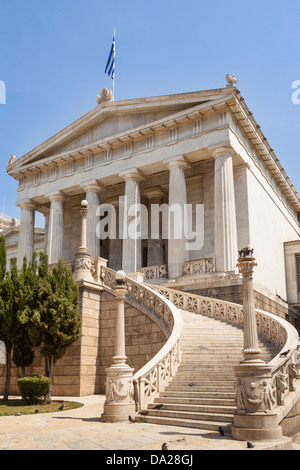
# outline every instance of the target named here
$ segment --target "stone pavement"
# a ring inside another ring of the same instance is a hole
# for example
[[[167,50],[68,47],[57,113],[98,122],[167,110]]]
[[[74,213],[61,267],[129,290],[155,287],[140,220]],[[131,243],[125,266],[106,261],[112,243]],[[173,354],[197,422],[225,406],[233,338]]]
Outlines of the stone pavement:
[[[115,424],[101,423],[101,417],[105,397],[101,395],[93,396],[76,398],[54,397],[53,399],[71,400],[84,403],[83,407],[73,410],[51,413],[17,416],[0,417],[0,450],[145,450],[160,451],[163,442],[167,442],[169,451],[178,450],[245,450],[252,453],[253,449],[248,449],[245,442],[234,441],[229,435],[221,436],[216,432],[198,429],[160,425],[139,422],[135,423]],[[255,443],[255,450],[261,450],[270,447],[265,443]]]

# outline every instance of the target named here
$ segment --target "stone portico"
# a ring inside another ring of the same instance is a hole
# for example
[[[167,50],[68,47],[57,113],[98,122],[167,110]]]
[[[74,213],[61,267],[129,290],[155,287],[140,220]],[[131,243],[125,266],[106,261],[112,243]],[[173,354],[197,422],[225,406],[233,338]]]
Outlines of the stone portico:
[[[34,247],[34,223],[36,210],[45,216],[45,249],[52,265],[60,257],[67,262],[72,262],[80,244],[80,200],[88,200],[89,210],[87,220],[87,248],[92,257],[101,257],[108,260],[108,268],[122,269],[127,273],[142,271],[147,281],[175,285],[184,290],[241,301],[241,281],[236,269],[237,250],[249,245],[254,246],[258,267],[254,288],[262,304],[267,299],[276,305],[296,323],[297,315],[292,309],[288,314],[283,244],[299,238],[298,215],[300,211],[299,197],[236,86],[227,88],[165,96],[117,101],[101,101],[94,109],[7,167],[8,174],[19,181],[17,204],[21,210],[17,256],[20,267],[24,255],[30,260]],[[171,231],[166,239],[160,219],[158,237],[154,239],[149,236],[153,222],[151,215],[153,204],[183,207],[187,204],[191,204],[194,231],[197,204],[203,207],[203,241],[195,250],[184,236],[179,238]],[[139,202],[147,208],[148,231],[144,237],[145,226],[141,227],[142,237],[137,240],[124,236],[124,230],[132,221],[132,215],[128,215],[122,201],[125,196],[128,207]],[[101,218],[97,210],[100,204],[112,205],[116,210],[116,237],[99,239],[99,223]]]

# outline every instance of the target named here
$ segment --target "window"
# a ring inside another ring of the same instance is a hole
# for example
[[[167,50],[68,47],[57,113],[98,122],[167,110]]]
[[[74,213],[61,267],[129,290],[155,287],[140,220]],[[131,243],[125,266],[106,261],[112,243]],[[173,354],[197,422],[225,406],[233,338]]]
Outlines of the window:
[[[298,255],[296,255],[296,268],[297,284],[297,289],[299,293],[300,291],[300,254]]]

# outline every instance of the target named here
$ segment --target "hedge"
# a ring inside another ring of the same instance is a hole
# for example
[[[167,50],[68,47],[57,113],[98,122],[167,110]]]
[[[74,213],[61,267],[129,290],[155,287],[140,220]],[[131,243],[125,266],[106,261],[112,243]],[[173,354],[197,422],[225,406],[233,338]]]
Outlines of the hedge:
[[[27,376],[26,377],[17,379],[18,386],[22,397],[26,401],[28,405],[32,405],[41,403],[43,401],[46,394],[50,386],[51,380],[50,378],[37,374],[33,375]]]

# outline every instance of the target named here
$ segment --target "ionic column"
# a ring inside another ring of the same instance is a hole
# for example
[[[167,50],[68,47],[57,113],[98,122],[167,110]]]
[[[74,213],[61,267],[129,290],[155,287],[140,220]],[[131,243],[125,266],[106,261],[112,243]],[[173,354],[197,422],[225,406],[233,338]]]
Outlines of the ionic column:
[[[108,266],[117,272],[122,265],[122,240],[120,237],[119,226],[120,228],[119,211],[119,200],[114,200],[109,203],[114,207],[115,211],[116,219],[115,218],[116,226],[116,233],[111,235],[109,239],[109,261]]]
[[[47,213],[45,215],[44,213],[45,221],[44,239],[44,246],[43,250],[47,255],[48,249],[48,241],[49,223],[49,219],[50,215],[51,214]]]
[[[97,225],[100,221],[100,217],[96,215],[97,208],[100,204],[100,194],[101,188],[98,184],[94,183],[92,184],[88,184],[84,186],[84,190],[86,194],[86,199],[88,203],[88,208],[86,236],[87,236],[87,250],[93,259],[95,257],[100,257],[100,241],[97,235]]]
[[[125,189],[123,225],[123,233],[122,268],[127,274],[136,272],[136,270],[142,266],[142,247],[141,238],[135,229],[135,225],[136,223],[136,228],[140,233],[141,229],[138,225],[138,219],[141,214],[135,213],[137,204],[138,206],[141,202],[140,193],[140,183],[144,178],[137,169],[133,169],[133,170],[120,174],[125,181]]]
[[[34,233],[35,217],[35,213],[36,205],[29,201],[18,204],[21,209],[20,229],[19,233],[17,262],[18,270],[22,267],[24,256],[26,256],[28,262],[31,261],[34,248]]]
[[[162,240],[162,228],[158,219],[157,223],[158,233],[153,233],[153,227],[151,221],[155,213],[152,206],[155,205],[160,206],[164,195],[163,191],[159,188],[155,188],[145,192],[145,193],[149,200],[149,221],[148,225],[149,229],[148,242],[148,259],[147,266],[163,265],[165,263],[164,254],[164,248]]]
[[[232,156],[235,154],[233,149],[224,147],[213,150],[213,156],[215,160],[215,186],[214,190],[215,208],[215,246],[216,268],[218,272],[236,271],[236,259],[238,247],[237,240],[237,231],[236,218],[235,199]]]
[[[54,194],[49,197],[51,202],[49,219],[48,236],[48,258],[49,264],[54,264],[58,262],[59,258],[63,258],[63,249],[64,227],[64,205],[65,197],[60,194]]]
[[[169,224],[168,255],[168,275],[169,279],[180,277],[183,275],[184,262],[187,260],[186,241],[184,233],[185,219],[185,206],[187,203],[187,197],[185,171],[190,166],[183,156],[179,156],[170,161],[165,161],[169,170]]]

